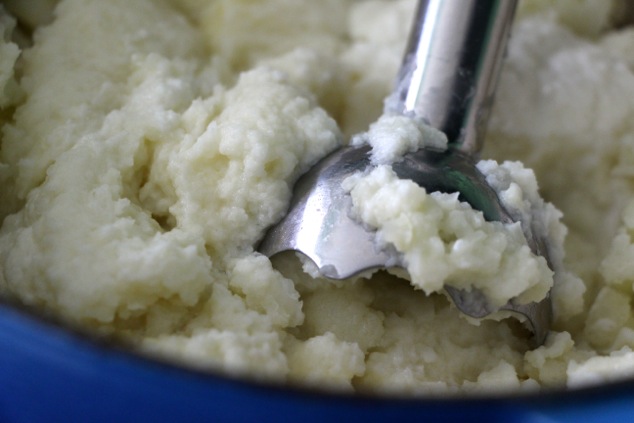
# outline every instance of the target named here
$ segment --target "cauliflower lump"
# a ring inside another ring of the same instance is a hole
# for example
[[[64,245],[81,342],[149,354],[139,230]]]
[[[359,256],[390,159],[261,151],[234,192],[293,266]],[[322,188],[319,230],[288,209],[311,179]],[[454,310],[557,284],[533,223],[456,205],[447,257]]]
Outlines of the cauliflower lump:
[[[0,295],[57,313],[75,324],[132,340],[141,350],[201,368],[233,374],[367,392],[449,393],[582,385],[634,374],[634,321],[630,304],[634,282],[634,206],[629,204],[634,195],[634,30],[627,26],[627,1],[523,1],[510,45],[484,156],[491,159],[477,165],[510,208],[534,217],[549,236],[557,272],[552,294],[556,321],[545,345],[527,352],[528,331],[515,319],[473,321],[463,317],[441,293],[444,282],[481,287],[500,302],[517,297],[527,302],[542,297],[554,282],[542,258],[531,255],[518,226],[488,222],[454,195],[432,193],[394,176],[387,165],[349,182],[357,214],[406,256],[411,284],[384,272],[340,282],[309,277],[297,260],[281,257],[275,265],[254,250],[265,230],[286,212],[294,181],[315,162],[378,119],[397,72],[415,2],[411,0],[208,0],[82,0],[40,1],[25,9],[18,0],[5,0],[0,19]],[[560,212],[537,197],[536,175],[542,194],[562,211],[569,233],[559,222]],[[31,34],[30,44],[19,41],[16,18]]]

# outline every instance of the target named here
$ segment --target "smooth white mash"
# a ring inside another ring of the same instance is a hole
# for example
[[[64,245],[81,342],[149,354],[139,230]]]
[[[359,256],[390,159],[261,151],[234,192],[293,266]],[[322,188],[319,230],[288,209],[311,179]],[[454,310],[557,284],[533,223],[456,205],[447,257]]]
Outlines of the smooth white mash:
[[[514,29],[480,168],[510,208],[549,233],[557,272],[552,293],[556,320],[544,346],[528,351],[529,332],[515,319],[474,321],[460,314],[440,292],[445,281],[479,287],[498,303],[515,296],[526,302],[543,297],[554,279],[543,258],[532,255],[518,226],[489,222],[453,195],[429,193],[408,181],[397,180],[385,164],[415,145],[402,121],[384,121],[388,128],[404,128],[402,150],[376,148],[377,171],[350,184],[358,212],[406,256],[412,284],[385,272],[342,282],[311,278],[294,258],[282,257],[273,263],[253,250],[267,229],[285,213],[297,177],[328,152],[370,127],[379,117],[399,65],[415,2],[411,0],[134,0],[62,0],[49,15],[51,1],[34,2],[31,10],[7,0],[0,14],[0,295],[51,311],[97,332],[124,336],[145,350],[195,367],[272,380],[298,382],[347,390],[424,394],[576,386],[634,376],[634,318],[631,305],[634,283],[634,29],[627,1],[523,0]],[[14,14],[26,29],[33,28],[32,46],[16,42]],[[378,126],[372,139],[386,135]]]

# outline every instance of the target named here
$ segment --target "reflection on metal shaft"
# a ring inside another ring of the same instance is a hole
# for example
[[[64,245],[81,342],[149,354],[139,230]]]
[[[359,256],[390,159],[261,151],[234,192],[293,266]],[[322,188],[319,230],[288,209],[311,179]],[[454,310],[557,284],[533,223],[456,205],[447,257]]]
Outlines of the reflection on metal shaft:
[[[487,120],[492,104],[492,99],[502,62],[501,58],[512,22],[517,2],[513,0],[469,0],[449,2],[441,0],[420,1],[415,21],[418,27],[414,28],[409,41],[394,97],[386,106],[389,112],[415,115],[424,119],[432,126],[446,133],[451,143],[467,153],[477,153],[481,146]]]

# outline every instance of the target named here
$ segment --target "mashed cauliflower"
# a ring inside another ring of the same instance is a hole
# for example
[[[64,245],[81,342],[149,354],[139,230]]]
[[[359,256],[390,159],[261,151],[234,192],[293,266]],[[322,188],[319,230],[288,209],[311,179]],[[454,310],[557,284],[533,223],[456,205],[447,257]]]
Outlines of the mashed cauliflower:
[[[553,285],[553,274],[546,257],[533,255],[524,233],[524,227],[529,237],[548,235],[552,266],[561,272],[560,253],[565,228],[559,223],[559,212],[540,198],[533,172],[522,168],[521,163],[506,163],[499,165],[492,160],[479,162],[478,167],[513,219],[513,223],[487,222],[482,213],[474,210],[469,203],[459,201],[459,193],[428,192],[411,180],[399,179],[392,167],[405,153],[427,148],[444,151],[449,143],[446,136],[415,118],[386,113],[370,126],[369,131],[355,136],[351,143],[356,146],[370,145],[370,166],[343,181],[343,188],[350,192],[353,216],[361,223],[377,230],[376,238],[380,248],[385,245],[393,247],[401,254],[400,265],[406,269],[405,276],[415,288],[423,290],[427,294],[444,291],[445,285],[465,291],[475,289],[485,295],[488,308],[497,309],[512,301],[524,304],[543,300]]]
[[[350,390],[423,394],[580,386],[634,375],[634,264],[634,30],[626,0],[523,0],[515,26],[480,168],[510,208],[535,219],[550,236],[557,273],[552,291],[555,320],[545,345],[528,350],[529,332],[515,319],[477,321],[465,318],[439,291],[447,280],[478,286],[499,302],[516,297],[528,301],[541,298],[554,282],[543,258],[531,254],[518,226],[489,222],[453,195],[433,193],[395,177],[385,165],[351,185],[357,212],[406,255],[412,284],[381,271],[368,278],[334,281],[309,277],[297,260],[282,257],[274,263],[254,250],[267,228],[284,216],[296,179],[314,163],[378,119],[398,68],[415,2],[411,0],[206,0],[71,0],[34,2],[27,9],[17,0],[5,0],[0,15],[0,296],[48,310],[96,332],[124,337],[149,354],[157,354],[201,369]],[[397,207],[371,207],[384,204],[384,191]]]

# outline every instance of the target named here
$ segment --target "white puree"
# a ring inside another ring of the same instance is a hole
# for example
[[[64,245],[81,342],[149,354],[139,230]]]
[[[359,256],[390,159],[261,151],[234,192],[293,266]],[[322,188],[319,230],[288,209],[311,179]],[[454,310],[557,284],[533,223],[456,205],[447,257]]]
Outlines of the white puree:
[[[413,286],[429,294],[442,291],[445,284],[464,290],[475,288],[484,293],[492,306],[501,307],[511,299],[521,303],[543,300],[553,285],[553,274],[544,257],[533,255],[522,230],[520,219],[530,228],[532,218],[539,222],[533,225],[541,234],[548,233],[553,255],[559,258],[565,230],[558,221],[560,214],[550,205],[546,206],[539,196],[533,172],[522,169],[521,163],[505,163],[500,166],[493,161],[482,161],[478,166],[516,221],[513,225],[486,221],[482,213],[476,212],[469,205],[458,200],[458,192],[449,194],[434,192],[428,193],[413,181],[399,179],[389,165],[407,152],[426,147],[445,149],[448,142],[445,135],[409,117],[384,115],[371,125],[368,132],[355,136],[352,141],[356,146],[368,142],[372,147],[372,162],[377,166],[366,174],[357,174],[344,181],[344,187],[350,191],[353,204],[353,212],[360,221],[376,229],[378,244],[391,244],[402,254],[407,276]],[[557,268],[561,269],[560,260],[556,260]]]
[[[408,182],[395,180],[386,166],[350,185],[361,217],[381,229],[382,240],[395,243],[406,255],[415,288],[382,271],[371,278],[336,282],[310,278],[293,259],[276,262],[286,277],[254,250],[265,229],[284,215],[295,179],[323,155],[377,120],[398,68],[414,1],[270,0],[257,3],[244,0],[108,0],[62,0],[47,25],[48,0],[26,10],[18,0],[4,2],[34,32],[34,47],[20,49],[10,40],[15,21],[5,11],[0,16],[0,294],[48,310],[101,333],[123,335],[145,351],[179,360],[200,368],[356,390],[402,390],[419,394],[582,385],[634,375],[634,318],[631,306],[634,272],[634,28],[614,29],[628,1],[523,1],[514,32],[483,157],[525,163],[484,161],[479,165],[513,210],[535,219],[550,233],[558,269],[553,294],[555,321],[545,346],[527,352],[527,332],[516,319],[474,321],[461,315],[439,291],[443,281],[479,286],[499,302],[516,295],[523,301],[542,297],[553,279],[542,258],[531,255],[518,226],[487,222],[452,195],[428,193]],[[568,237],[554,207],[540,201],[530,167],[534,169],[543,197],[562,211]],[[398,153],[377,152],[376,162],[389,163]]]

